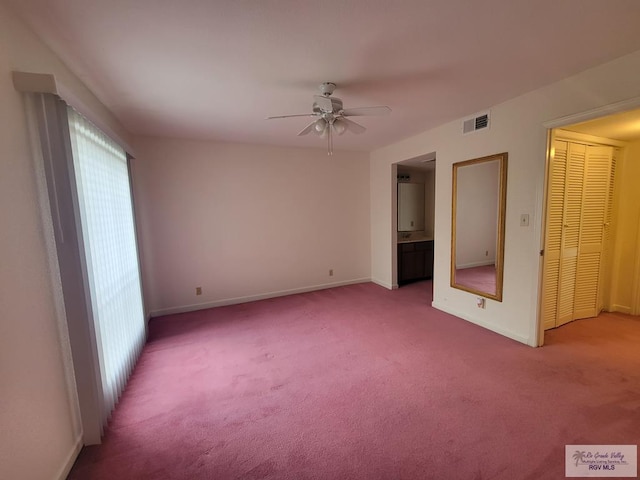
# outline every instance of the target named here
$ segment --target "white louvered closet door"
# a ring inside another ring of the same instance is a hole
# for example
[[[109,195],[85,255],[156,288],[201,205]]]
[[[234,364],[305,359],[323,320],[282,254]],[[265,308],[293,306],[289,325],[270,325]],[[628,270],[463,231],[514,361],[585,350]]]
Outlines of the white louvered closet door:
[[[613,147],[588,145],[558,140],[553,142],[553,153],[550,161],[546,235],[545,242],[542,315],[544,329],[556,327],[576,319],[597,316],[603,306],[602,278],[606,278],[608,265],[607,248],[610,234],[615,166],[615,153]]]
[[[568,143],[565,184],[563,218],[558,287],[558,302],[556,327],[573,320],[577,270],[578,251],[580,232],[580,224],[582,208],[583,188],[585,168],[586,146],[581,144]]]
[[[589,146],[587,150],[580,224],[580,232],[576,281],[576,290],[573,319],[587,318],[596,316],[600,312],[601,304],[599,296],[599,286],[601,275],[601,261],[604,250],[605,228],[607,210],[612,153],[613,148],[605,146]]]
[[[542,289],[543,290],[542,311],[542,319],[545,330],[556,327],[559,274],[563,224],[564,199],[568,142],[555,140],[549,166],[549,175],[547,219],[544,260],[543,269],[544,273]]]

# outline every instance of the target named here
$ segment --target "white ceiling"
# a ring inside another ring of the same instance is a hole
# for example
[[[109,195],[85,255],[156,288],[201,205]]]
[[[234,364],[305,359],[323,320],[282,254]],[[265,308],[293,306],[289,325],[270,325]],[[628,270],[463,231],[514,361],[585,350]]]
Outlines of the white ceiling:
[[[390,116],[359,118],[368,131],[358,136],[347,133],[335,140],[335,149],[371,150],[463,116],[472,114],[515,96],[640,49],[640,2],[636,0],[484,0],[216,0],[4,0],[43,38],[132,133],[250,143],[314,147],[324,147],[323,139],[313,136],[295,136],[309,121],[303,118],[264,121],[265,116],[309,112],[318,83],[330,80],[338,85],[335,95],[343,99],[346,108],[387,104],[393,111]]]

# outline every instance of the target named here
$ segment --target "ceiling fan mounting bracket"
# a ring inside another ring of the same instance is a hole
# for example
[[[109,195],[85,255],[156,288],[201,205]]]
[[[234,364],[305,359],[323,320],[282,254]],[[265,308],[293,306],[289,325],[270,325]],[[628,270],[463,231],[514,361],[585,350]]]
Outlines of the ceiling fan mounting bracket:
[[[322,95],[326,97],[332,95],[337,85],[331,82],[323,82],[319,87],[319,89]]]

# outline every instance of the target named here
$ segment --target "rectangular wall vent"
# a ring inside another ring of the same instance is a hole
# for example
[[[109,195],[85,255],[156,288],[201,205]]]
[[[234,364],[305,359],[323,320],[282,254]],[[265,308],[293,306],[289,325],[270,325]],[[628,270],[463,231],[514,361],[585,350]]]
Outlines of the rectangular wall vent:
[[[469,119],[468,119],[463,122],[463,134],[471,133],[479,130],[488,128],[490,124],[489,119],[489,114],[488,112]]]

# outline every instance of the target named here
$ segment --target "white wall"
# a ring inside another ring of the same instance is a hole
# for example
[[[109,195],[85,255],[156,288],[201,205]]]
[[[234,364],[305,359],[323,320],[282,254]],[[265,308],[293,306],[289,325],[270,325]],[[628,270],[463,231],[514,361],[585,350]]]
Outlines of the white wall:
[[[54,252],[50,219],[42,218],[39,193],[40,177],[31,153],[22,98],[12,87],[11,70],[53,73],[73,92],[116,130],[122,130],[93,96],[29,30],[5,6],[0,5],[0,223],[0,356],[0,479],[46,480],[64,478],[80,447],[80,424],[74,392],[68,339],[60,310],[60,288],[50,252]]]
[[[435,197],[435,169],[430,169],[425,172],[425,236],[433,238],[434,234]]]
[[[134,192],[142,245],[143,280],[148,308],[157,314],[231,303],[337,284],[368,280],[370,276],[370,247],[368,154],[337,152],[328,157],[324,149],[281,148],[139,137],[135,142],[137,157],[133,162]],[[202,286],[202,295],[195,296],[196,286]]]
[[[636,79],[640,67],[640,51],[491,108],[491,126],[489,130],[462,136],[462,118],[371,153],[371,191],[372,279],[382,285],[392,285],[392,198],[391,179],[392,163],[435,151],[437,156],[435,234],[434,295],[433,306],[530,345],[536,345],[538,334],[537,322],[539,257],[547,131],[543,123],[639,96],[640,84]],[[486,310],[478,309],[475,304],[475,295],[449,287],[450,240],[451,236],[451,172],[453,163],[506,151],[509,155],[506,218],[504,293],[503,303],[488,300]],[[519,216],[523,213],[530,214],[530,227],[519,227]]]
[[[640,191],[637,186],[640,178],[640,139],[628,145],[625,149],[624,157],[617,167],[616,178],[616,200],[615,225],[616,229],[612,276],[611,301],[611,310],[629,313],[634,312],[634,286],[634,277],[640,276],[637,270],[640,263],[640,212]]]

